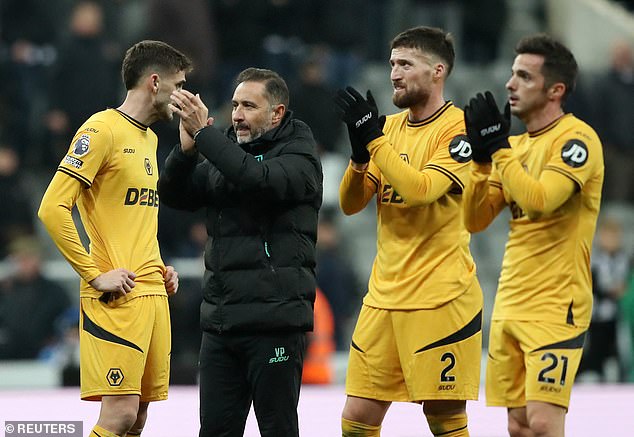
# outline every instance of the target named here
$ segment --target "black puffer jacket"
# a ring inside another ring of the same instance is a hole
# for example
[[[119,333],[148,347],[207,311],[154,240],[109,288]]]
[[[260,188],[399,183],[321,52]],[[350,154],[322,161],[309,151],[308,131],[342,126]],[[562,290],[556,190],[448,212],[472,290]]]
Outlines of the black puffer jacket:
[[[292,119],[289,111],[279,126],[251,143],[238,145],[232,127],[225,135],[213,127],[204,128],[196,137],[196,147],[206,160],[197,164],[197,158],[184,155],[178,146],[171,152],[159,180],[158,188],[161,202],[174,208],[192,210],[206,206],[208,239],[205,251],[205,271],[201,312],[201,326],[203,330],[217,332],[306,331],[313,328],[313,306],[315,294],[315,249],[318,215],[322,200],[322,171],[312,133],[305,123]]]

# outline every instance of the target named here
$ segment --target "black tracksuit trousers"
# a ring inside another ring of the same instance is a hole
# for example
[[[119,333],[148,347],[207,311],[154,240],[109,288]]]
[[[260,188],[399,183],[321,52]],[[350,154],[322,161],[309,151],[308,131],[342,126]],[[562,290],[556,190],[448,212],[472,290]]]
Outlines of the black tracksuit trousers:
[[[259,334],[217,333],[203,332],[199,363],[200,379],[200,417],[201,427],[199,437],[242,437],[250,407],[252,403],[262,437],[299,436],[297,412],[306,342],[306,332],[263,333]]]

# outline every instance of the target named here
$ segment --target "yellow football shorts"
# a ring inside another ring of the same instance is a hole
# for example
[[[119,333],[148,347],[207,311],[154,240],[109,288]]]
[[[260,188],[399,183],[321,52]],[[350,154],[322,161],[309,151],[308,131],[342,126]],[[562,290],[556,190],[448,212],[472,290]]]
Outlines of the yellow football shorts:
[[[492,320],[491,325],[486,376],[486,399],[488,405],[513,408],[526,406],[526,400],[546,402],[568,408],[571,390],[581,360],[584,340],[587,327],[577,327],[572,325],[530,321],[502,320]]]
[[[346,381],[346,393],[351,396],[389,401],[462,400],[477,399],[480,379],[482,310],[483,299],[479,284],[475,280],[472,286],[462,295],[452,301],[434,309],[409,310],[387,310],[363,305],[352,337]]]
[[[95,298],[80,298],[80,346],[81,398],[85,400],[100,400],[103,395],[115,395],[138,394],[142,403],[167,399],[170,369],[171,329],[167,295],[148,295],[137,297],[121,303],[116,302],[105,303]]]

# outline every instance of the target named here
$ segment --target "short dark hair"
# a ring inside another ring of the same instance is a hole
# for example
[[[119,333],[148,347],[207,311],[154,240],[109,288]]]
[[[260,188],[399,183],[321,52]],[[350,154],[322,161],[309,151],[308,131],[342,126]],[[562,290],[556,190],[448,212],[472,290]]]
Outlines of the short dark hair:
[[[267,99],[271,105],[282,104],[287,108],[289,107],[289,91],[286,83],[280,75],[272,70],[250,67],[239,73],[235,81],[235,86],[236,86],[243,82],[250,81],[263,83],[266,89]]]
[[[564,84],[566,88],[562,99],[562,103],[574,91],[578,70],[578,66],[573,54],[567,47],[547,34],[539,33],[539,34],[528,36],[521,39],[517,44],[515,50],[516,54],[533,54],[543,56],[544,62],[541,71],[545,80],[545,89],[556,83],[560,82]]]
[[[455,59],[455,54],[454,43],[452,35],[439,28],[421,26],[408,29],[398,34],[391,42],[391,49],[403,47],[410,48],[416,48],[423,52],[430,53],[442,59],[447,64],[447,76],[452,72]]]
[[[148,69],[155,69],[160,72],[171,73],[176,73],[182,71],[188,72],[192,70],[192,62],[188,57],[168,44],[160,41],[144,40],[135,44],[127,50],[122,65],[121,74],[127,91],[136,87],[139,81]]]

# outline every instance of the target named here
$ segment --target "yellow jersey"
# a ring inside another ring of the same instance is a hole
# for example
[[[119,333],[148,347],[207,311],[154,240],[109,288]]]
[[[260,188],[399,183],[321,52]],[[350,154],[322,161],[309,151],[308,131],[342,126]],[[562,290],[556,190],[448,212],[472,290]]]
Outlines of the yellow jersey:
[[[495,168],[489,178],[490,189],[501,191],[504,201],[510,208],[512,216],[492,319],[536,320],[583,326],[589,326],[592,308],[592,283],[590,265],[592,243],[599,211],[604,171],[602,148],[599,138],[591,127],[571,114],[566,114],[538,131],[508,138],[512,149],[504,149],[494,154]],[[541,207],[535,208],[535,182],[553,181],[562,176],[569,179],[574,187],[571,193],[557,201],[559,187],[550,187],[549,196],[540,201]],[[532,181],[522,179],[530,176]]]
[[[100,293],[87,283],[100,274],[118,268],[125,268],[134,272],[137,276],[135,280],[136,286],[128,298],[142,295],[166,294],[163,277],[165,267],[161,258],[157,239],[159,198],[157,192],[158,171],[156,159],[157,137],[151,129],[116,109],[109,109],[93,115],[79,128],[42,201],[40,215],[50,212],[48,220],[44,220],[49,232],[62,253],[81,277],[80,296],[85,297],[101,297]],[[89,254],[83,249],[69,214],[75,202],[90,242]],[[81,182],[81,188],[72,182],[69,177]]]
[[[363,208],[376,193],[377,215],[377,250],[364,303],[373,307],[387,309],[425,309],[437,307],[454,299],[464,293],[474,281],[475,267],[469,249],[470,236],[463,224],[461,203],[462,191],[468,178],[471,149],[466,137],[462,110],[447,102],[431,116],[419,122],[409,122],[407,111],[388,116],[383,131],[385,135],[371,142],[368,146],[372,159],[366,172],[357,172],[349,165],[340,187],[340,204],[345,213],[353,213]]]

